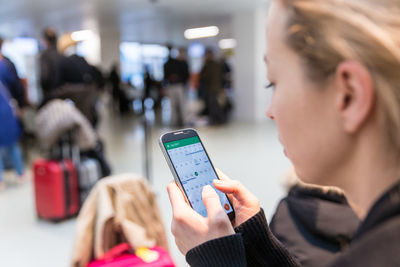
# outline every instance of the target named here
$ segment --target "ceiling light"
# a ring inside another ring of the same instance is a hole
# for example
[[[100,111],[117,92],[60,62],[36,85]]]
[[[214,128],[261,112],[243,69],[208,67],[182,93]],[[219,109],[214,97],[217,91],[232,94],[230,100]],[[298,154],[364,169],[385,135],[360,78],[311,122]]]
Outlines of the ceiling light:
[[[76,31],[71,33],[71,39],[77,42],[87,40],[93,38],[94,34],[91,30],[82,30],[80,31]]]
[[[219,31],[218,27],[214,26],[208,26],[210,27],[205,27],[189,29],[185,30],[184,35],[186,39],[192,39],[203,38],[212,37],[218,35]]]
[[[237,43],[236,39],[223,39],[219,41],[218,44],[221,49],[232,49],[236,47]]]

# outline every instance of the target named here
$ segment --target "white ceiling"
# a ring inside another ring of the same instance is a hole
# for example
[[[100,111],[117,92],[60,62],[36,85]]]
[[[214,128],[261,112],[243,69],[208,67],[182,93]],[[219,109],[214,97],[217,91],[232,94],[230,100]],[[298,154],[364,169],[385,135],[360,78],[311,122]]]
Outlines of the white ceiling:
[[[182,32],[184,28],[199,26],[213,25],[222,26],[222,35],[229,37],[230,33],[229,27],[223,27],[228,24],[232,14],[256,8],[267,0],[159,0],[154,3],[149,0],[0,0],[0,34],[6,37],[11,37],[25,35],[39,37],[42,29],[47,26],[53,26],[60,32],[79,30],[85,28],[92,28],[97,29],[101,32],[106,30],[119,31],[122,40],[140,40],[146,42],[172,39],[175,32]]]

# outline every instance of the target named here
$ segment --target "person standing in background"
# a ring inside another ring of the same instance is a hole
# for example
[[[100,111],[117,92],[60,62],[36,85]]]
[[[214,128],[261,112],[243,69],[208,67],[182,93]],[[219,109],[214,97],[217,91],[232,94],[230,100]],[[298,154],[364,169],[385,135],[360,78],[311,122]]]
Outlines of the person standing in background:
[[[47,47],[40,56],[40,83],[42,88],[43,94],[43,102],[49,100],[51,94],[56,88],[60,86],[61,80],[61,63],[63,59],[63,55],[58,52],[57,47],[57,34],[53,28],[46,28],[43,33],[43,37]]]
[[[113,103],[115,110],[118,110],[119,105],[120,91],[121,90],[120,87],[121,81],[119,72],[119,68],[118,63],[114,63],[111,68],[111,70],[108,77],[108,80],[111,86],[111,91]]]
[[[185,86],[189,76],[188,64],[183,57],[182,49],[179,52],[178,58],[172,58],[171,52],[172,50],[172,46],[168,46],[169,54],[168,60],[164,65],[164,81],[166,85],[167,90],[167,94],[170,100],[171,104],[171,126],[176,127],[181,127],[187,123],[185,115],[186,115],[185,98]]]
[[[221,66],[214,58],[214,54],[211,49],[207,49],[205,53],[205,62],[202,69],[200,73],[200,86],[204,89],[206,108],[208,110],[210,123],[212,125],[221,124],[225,122],[225,117],[221,108],[218,102],[218,97],[222,90],[222,70]]]
[[[19,78],[15,67],[13,63],[6,57],[2,53],[2,48],[3,40],[0,36],[0,81],[7,90],[11,98],[16,100],[18,104],[17,112],[21,109],[26,105],[24,92],[24,88]]]
[[[186,59],[186,49],[184,48],[179,48],[178,58],[177,58],[180,64],[181,72],[181,76],[183,84],[184,84],[185,90],[187,89],[188,81],[190,77],[189,65]]]
[[[15,114],[15,108],[12,100],[10,95],[6,89],[0,81],[0,119],[1,123],[0,132],[0,191],[3,191],[5,188],[5,184],[3,180],[3,172],[4,168],[3,163],[3,156],[9,156],[12,162],[13,166],[16,171],[18,175],[18,182],[23,183],[26,179],[24,173],[24,166],[22,152],[18,143],[21,133],[21,129],[19,123]]]

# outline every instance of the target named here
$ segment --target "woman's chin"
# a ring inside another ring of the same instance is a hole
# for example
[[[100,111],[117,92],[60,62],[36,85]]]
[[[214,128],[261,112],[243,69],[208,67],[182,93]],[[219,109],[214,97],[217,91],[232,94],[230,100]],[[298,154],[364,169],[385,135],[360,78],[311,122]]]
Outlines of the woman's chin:
[[[321,186],[325,186],[325,185],[321,179],[317,178],[317,176],[310,173],[299,171],[296,170],[296,173],[298,178],[302,183],[309,184],[317,185]]]

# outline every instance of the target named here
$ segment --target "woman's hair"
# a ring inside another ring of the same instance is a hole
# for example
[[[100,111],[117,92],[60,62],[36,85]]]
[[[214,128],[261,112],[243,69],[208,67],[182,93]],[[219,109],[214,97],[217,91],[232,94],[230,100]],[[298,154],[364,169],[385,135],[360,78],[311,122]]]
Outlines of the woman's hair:
[[[400,153],[400,0],[280,0],[283,5],[289,12],[289,17],[287,22],[286,35],[288,45],[302,58],[306,65],[309,77],[315,81],[324,81],[333,76],[338,65],[345,60],[354,60],[367,67],[372,76],[380,109],[380,122],[387,131],[389,140]]]

